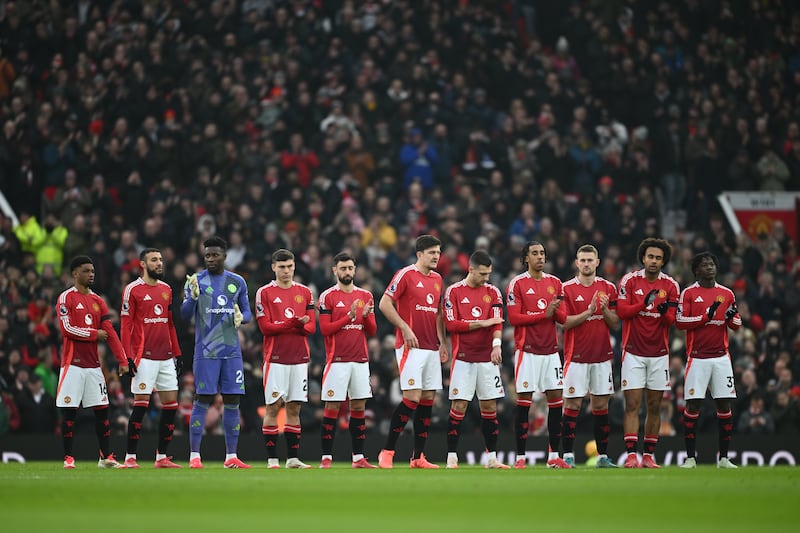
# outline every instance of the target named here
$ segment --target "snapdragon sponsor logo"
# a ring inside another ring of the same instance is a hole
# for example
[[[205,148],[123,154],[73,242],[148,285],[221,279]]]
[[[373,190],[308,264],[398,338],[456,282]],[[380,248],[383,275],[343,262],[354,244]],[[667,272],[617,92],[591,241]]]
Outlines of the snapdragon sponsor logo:
[[[206,310],[206,314],[233,314],[235,310],[228,308],[207,308]]]
[[[415,310],[418,311],[435,313],[439,310],[435,307],[429,306],[425,306],[418,304],[415,306]]]
[[[166,317],[158,317],[156,318],[146,318],[142,321],[146,324],[168,323],[168,320]]]
[[[363,325],[361,324],[348,324],[343,327],[342,330],[361,330],[363,329]]]

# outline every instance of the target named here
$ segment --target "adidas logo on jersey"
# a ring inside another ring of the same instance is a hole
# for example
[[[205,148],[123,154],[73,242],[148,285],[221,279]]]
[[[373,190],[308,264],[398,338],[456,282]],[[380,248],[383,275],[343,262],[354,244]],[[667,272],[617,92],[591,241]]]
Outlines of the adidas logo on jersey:
[[[280,297],[276,297],[273,301],[272,303],[282,303],[282,299],[281,301]]]
[[[345,307],[344,303],[341,301],[339,301],[336,305],[336,307]]]
[[[148,295],[147,293],[143,299],[145,301],[151,301],[152,299],[149,294]]]
[[[703,303],[704,301],[701,296],[699,296],[693,301],[696,303]]]
[[[641,289],[637,289],[634,294],[639,295],[644,295],[643,291]]]
[[[584,301],[584,297],[583,299],[582,295],[578,295],[575,300],[576,302],[580,302]]]
[[[529,288],[526,293],[527,294],[535,294],[535,291],[531,288]]]
[[[469,299],[466,297],[464,297],[461,301],[462,304],[466,303],[470,303]]]
[[[424,288],[424,286],[422,282],[420,281],[419,280],[416,286],[418,288]]]
[[[76,309],[84,309],[84,305],[83,307],[82,303],[78,303],[76,307]]]

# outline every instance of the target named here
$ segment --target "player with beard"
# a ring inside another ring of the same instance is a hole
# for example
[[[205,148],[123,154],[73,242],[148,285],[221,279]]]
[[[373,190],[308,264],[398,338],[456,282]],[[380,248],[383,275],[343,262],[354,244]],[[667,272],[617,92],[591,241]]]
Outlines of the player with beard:
[[[123,346],[136,365],[137,371],[131,382],[131,391],[134,396],[134,407],[128,423],[128,435],[127,452],[124,464],[126,468],[139,468],[136,457],[143,419],[148,409],[152,392],[157,390],[162,408],[158,429],[158,445],[155,458],[155,468],[180,468],[167,455],[167,449],[172,438],[177,407],[178,376],[182,367],[182,360],[171,309],[172,289],[167,283],[163,282],[164,264],[160,249],[146,248],[140,254],[141,277],[127,285],[123,291],[121,311],[121,338]]]
[[[75,461],[72,455],[74,426],[79,406],[94,408],[95,428],[100,454],[98,468],[117,468],[121,467],[110,450],[110,433],[107,385],[98,356],[98,341],[106,341],[119,364],[119,376],[125,375],[130,370],[135,373],[135,367],[127,356],[110,320],[110,313],[103,299],[91,290],[95,277],[93,262],[88,256],[77,256],[70,262],[70,269],[75,285],[61,293],[56,308],[63,340],[61,367],[56,395],[56,406],[61,409],[62,421],[62,440],[65,454],[64,469],[75,469]]]
[[[440,468],[427,461],[423,453],[428,434],[436,391],[442,388],[442,364],[449,360],[441,300],[443,289],[442,277],[435,270],[441,254],[441,240],[431,235],[422,235],[416,239],[416,262],[399,270],[394,276],[379,303],[380,310],[396,329],[395,353],[403,399],[393,413],[386,443],[379,455],[379,467],[392,469],[396,444],[409,419],[414,416],[414,446],[410,463],[410,468]]]
[[[319,299],[319,314],[320,330],[324,337],[326,352],[326,364],[322,379],[322,400],[325,404],[321,435],[322,457],[320,468],[330,468],[332,461],[332,449],[341,402],[349,398],[350,415],[349,428],[352,444],[352,468],[377,468],[366,461],[364,454],[366,429],[365,412],[367,399],[372,397],[370,382],[369,357],[366,337],[375,335],[377,328],[374,310],[374,300],[371,293],[353,284],[356,269],[355,258],[347,252],[341,252],[334,257],[332,269],[338,283],[322,293]]]

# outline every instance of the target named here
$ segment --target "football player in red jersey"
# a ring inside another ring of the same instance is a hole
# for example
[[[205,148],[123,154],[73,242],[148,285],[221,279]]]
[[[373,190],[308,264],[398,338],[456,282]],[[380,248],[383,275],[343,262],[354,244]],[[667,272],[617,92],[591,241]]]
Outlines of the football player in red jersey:
[[[110,433],[107,385],[98,356],[98,342],[106,341],[119,364],[119,376],[135,371],[112,325],[108,308],[103,299],[91,290],[94,283],[95,273],[92,259],[87,256],[77,256],[70,263],[74,286],[61,293],[58,299],[56,310],[63,339],[60,374],[56,395],[56,404],[62,411],[62,438],[65,456],[64,468],[75,469],[75,461],[72,455],[74,426],[79,406],[94,408],[96,434],[100,451],[99,468],[118,468],[122,466],[110,451]]]
[[[182,364],[181,353],[176,334],[171,307],[172,299],[172,288],[161,280],[164,270],[164,263],[160,249],[146,248],[140,254],[141,277],[127,285],[123,291],[121,311],[121,340],[126,351],[138,367],[136,374],[131,380],[131,391],[134,396],[134,407],[128,425],[128,436],[127,451],[124,464],[127,468],[138,468],[136,453],[140,437],[142,422],[148,408],[153,390],[158,391],[162,408],[158,432],[158,445],[155,458],[155,468],[180,468],[167,455],[167,449],[172,439],[175,415],[177,411],[178,375]]]
[[[364,446],[366,434],[365,408],[367,399],[372,397],[370,382],[369,357],[367,346],[367,337],[376,335],[377,326],[374,311],[374,301],[371,292],[354,285],[354,280],[356,269],[355,258],[347,252],[341,252],[334,257],[332,270],[337,280],[336,284],[322,293],[319,299],[319,313],[320,331],[324,337],[326,353],[326,364],[322,380],[322,401],[325,405],[321,433],[322,456],[320,468],[330,468],[332,461],[332,449],[341,403],[349,397],[350,416],[349,427],[352,445],[352,468],[377,468],[364,457]]]
[[[279,462],[276,445],[278,434],[277,417],[283,403],[286,408],[286,423],[283,431],[287,442],[287,457],[286,468],[311,468],[298,458],[301,434],[300,412],[302,403],[308,401],[308,365],[310,358],[308,339],[316,330],[316,319],[312,293],[308,286],[294,281],[295,258],[291,250],[279,249],[272,254],[272,268],[276,279],[257,289],[255,300],[257,322],[263,337],[263,350],[264,356],[263,377],[266,411],[262,427],[268,458],[268,468],[279,468]]]
[[[446,289],[444,300],[446,329],[451,333],[453,356],[451,365],[449,398],[451,402],[447,439],[448,443],[447,469],[459,468],[457,452],[461,422],[464,418],[468,404],[477,395],[480,404],[481,428],[487,451],[486,468],[505,469],[510,467],[498,461],[496,452],[498,433],[496,400],[505,396],[500,373],[503,313],[502,295],[498,288],[488,282],[492,269],[492,259],[484,250],[477,250],[470,258],[467,277]]]
[[[717,464],[718,468],[739,468],[727,457],[733,428],[731,400],[736,398],[733,369],[728,348],[728,328],[735,330],[742,326],[733,291],[715,282],[719,262],[715,256],[709,252],[702,252],[694,256],[691,265],[697,281],[682,291],[679,301],[676,324],[678,329],[686,330],[687,365],[684,380],[684,396],[686,403],[684,414],[684,432],[687,457],[682,468],[696,468],[696,427],[702,403],[708,389],[715,401],[719,430],[719,455]]]
[[[661,423],[660,416],[661,401],[665,390],[670,390],[668,337],[670,327],[675,321],[679,288],[676,280],[661,271],[670,261],[672,247],[666,240],[655,238],[645,238],[638,247],[638,257],[643,268],[627,274],[620,281],[617,305],[617,312],[622,322],[622,357],[621,384],[625,398],[624,438],[627,454],[624,466],[628,468],[659,468],[654,456]],[[644,430],[644,454],[640,465],[637,454],[640,410],[643,389],[645,389],[647,415]]]
[[[449,357],[441,305],[443,286],[442,277],[435,270],[441,254],[441,241],[432,235],[422,235],[416,239],[416,262],[400,270],[395,274],[380,301],[379,307],[384,316],[396,327],[396,340],[395,349],[403,398],[393,414],[386,443],[379,455],[379,467],[392,469],[396,443],[410,417],[414,418],[414,448],[410,464],[411,468],[439,468],[428,461],[423,454],[436,391],[442,388],[442,375],[441,364],[447,362]]]
[[[562,442],[565,462],[574,467],[573,448],[577,418],[584,397],[590,393],[595,440],[598,450],[597,468],[617,468],[607,455],[608,438],[610,430],[608,411],[609,400],[614,391],[612,368],[613,354],[609,330],[618,328],[619,318],[615,311],[617,292],[614,284],[596,275],[600,262],[598,250],[592,244],[585,244],[578,248],[576,256],[577,276],[563,284],[565,310],[567,315],[564,325],[564,413],[562,421]]]
[[[555,276],[545,273],[546,251],[541,243],[530,240],[522,250],[521,261],[527,270],[511,279],[507,289],[507,306],[509,322],[514,326],[515,350],[515,374],[517,397],[517,405],[515,418],[517,453],[514,468],[526,468],[525,450],[529,427],[528,422],[533,393],[537,391],[546,394],[548,410],[547,421],[549,441],[549,453],[547,463],[548,468],[571,468],[560,456],[563,397],[563,370],[561,357],[558,351],[556,323],[564,324],[566,313],[562,305],[563,293],[561,281]]]

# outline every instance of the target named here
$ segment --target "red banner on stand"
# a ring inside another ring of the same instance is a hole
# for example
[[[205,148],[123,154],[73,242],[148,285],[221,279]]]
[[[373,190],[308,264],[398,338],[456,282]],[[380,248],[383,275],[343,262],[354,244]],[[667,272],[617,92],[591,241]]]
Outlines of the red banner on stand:
[[[769,234],[772,230],[773,225],[777,220],[783,223],[786,232],[794,241],[798,243],[798,204],[800,204],[800,192],[735,191],[737,192],[723,192],[717,197],[728,220],[737,235],[744,231],[755,241],[760,234]]]

